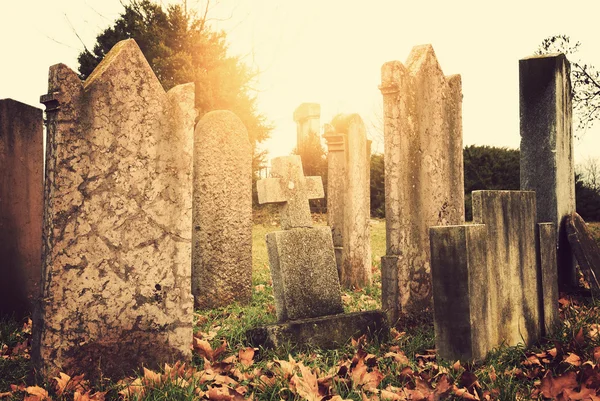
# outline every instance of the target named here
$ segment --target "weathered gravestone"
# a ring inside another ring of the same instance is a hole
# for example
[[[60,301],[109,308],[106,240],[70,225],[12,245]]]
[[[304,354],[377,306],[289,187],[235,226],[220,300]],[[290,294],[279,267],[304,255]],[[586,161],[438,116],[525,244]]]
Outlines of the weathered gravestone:
[[[303,103],[297,107],[293,114],[293,118],[297,125],[297,146],[298,154],[302,156],[303,155],[307,145],[311,138],[319,138],[320,126],[320,117],[321,111],[319,103]]]
[[[0,99],[0,164],[2,171],[0,182],[0,316],[12,316],[19,318],[30,316],[33,310],[33,304],[39,294],[39,285],[41,277],[42,218],[43,200],[43,149],[42,145],[43,127],[42,110],[10,99]]]
[[[334,118],[329,126],[329,130],[324,136],[328,145],[328,183],[327,216],[332,232],[339,276],[342,285],[349,288],[356,287],[360,288],[370,284],[372,279],[370,235],[370,143],[367,139],[364,123],[358,114],[339,115]]]
[[[242,122],[234,113],[227,111],[215,111],[205,114],[195,129],[194,150],[194,194],[193,217],[192,291],[194,295],[196,308],[214,308],[228,305],[235,301],[246,302],[250,300],[252,293],[252,151],[247,132]]]
[[[558,266],[559,287],[566,288],[577,285],[574,260],[569,245],[563,219],[569,214],[575,211],[575,181],[573,147],[571,90],[569,62],[563,54],[528,57],[519,61],[520,99],[520,186],[521,190],[536,191],[538,222],[552,222],[557,226]]]
[[[380,89],[383,95],[384,110],[386,241],[386,256],[382,257],[382,306],[392,322],[407,314],[415,315],[431,309],[432,291],[430,264],[429,226],[457,224],[464,222],[464,186],[462,136],[462,104],[461,79],[459,75],[444,76],[431,45],[413,47],[405,65],[396,60],[382,65]]]
[[[555,241],[553,224],[536,224],[535,193],[522,191],[473,191],[473,225],[431,227],[431,255],[434,292],[434,321],[438,354],[444,359],[481,360],[493,348],[502,344],[515,345],[522,343],[529,345],[540,338],[545,323],[551,328],[556,324],[558,305],[558,292],[556,284]]]
[[[590,286],[591,290],[597,293],[600,292],[600,248],[588,228],[585,222],[578,213],[574,212],[565,217],[565,227],[568,239],[585,279]]]
[[[304,177],[300,156],[289,156],[272,159],[271,177],[257,182],[259,203],[276,203],[281,205],[281,224],[283,231],[272,232],[266,236],[278,324],[252,329],[247,334],[255,345],[276,347],[286,344],[302,345],[307,343],[326,348],[342,345],[352,337],[367,334],[384,338],[387,329],[385,317],[380,311],[344,315],[340,286],[335,261],[331,231],[329,227],[313,227],[308,200],[324,197],[321,177]]]
[[[63,64],[50,67],[48,94],[41,97],[47,112],[48,127],[43,240],[43,295],[34,320],[33,360],[36,370],[45,378],[55,377],[60,370],[70,375],[86,373],[86,378],[122,377],[143,366],[156,367],[166,362],[191,359],[193,300],[191,289],[192,181],[193,129],[195,117],[193,84],[179,85],[166,93],[134,40],[125,40],[116,44],[85,82],[81,82],[76,73]]]

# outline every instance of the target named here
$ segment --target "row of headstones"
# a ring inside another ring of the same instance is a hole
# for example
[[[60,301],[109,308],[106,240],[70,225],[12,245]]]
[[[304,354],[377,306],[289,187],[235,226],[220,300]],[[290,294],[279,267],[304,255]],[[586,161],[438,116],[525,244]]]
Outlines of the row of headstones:
[[[115,376],[138,368],[142,364],[154,365],[179,358],[190,359],[193,323],[193,307],[212,308],[249,300],[252,293],[252,151],[246,130],[239,118],[229,111],[207,112],[196,125],[193,84],[180,85],[165,92],[136,43],[131,39],[117,44],[84,83],[64,64],[50,67],[48,93],[40,99],[46,107],[47,137],[44,182],[42,140],[42,110],[8,99],[0,100],[0,155],[4,175],[0,202],[1,244],[0,314],[22,316],[34,313],[32,361],[43,377],[53,377],[62,369],[72,373],[104,373]]]
[[[165,93],[133,39],[118,43],[84,83],[64,64],[50,67],[48,94],[40,99],[46,107],[47,143],[45,184],[42,172],[42,110],[7,99],[0,101],[1,156],[6,173],[1,204],[5,242],[0,250],[7,257],[1,267],[4,277],[0,299],[1,314],[27,315],[34,309],[34,340],[32,354],[35,366],[42,376],[51,377],[61,371],[116,376],[145,364],[189,357],[194,307],[212,308],[250,299],[252,266],[251,151],[245,127],[233,113],[222,111],[207,113],[195,127],[194,84],[180,85]],[[338,273],[347,285],[362,285],[371,278],[369,227],[369,152],[364,124],[358,115],[336,117],[329,132],[342,144],[330,168],[333,209],[340,213],[334,224],[340,250],[337,269],[330,228],[321,228],[315,244],[307,247],[302,237],[283,250],[310,250],[314,264],[314,287],[303,281],[294,288],[293,277],[277,280],[277,267],[271,264],[279,322],[343,312]],[[282,217],[283,236],[288,228],[312,226],[307,199],[283,209],[303,218],[291,225]],[[289,166],[303,178],[300,160],[273,161],[275,176],[279,165]],[[360,315],[333,322],[349,332],[360,320]],[[331,305],[320,306],[315,301],[324,292],[330,292]],[[312,188],[322,197],[320,182]],[[293,268],[299,271],[305,268],[296,261]]]

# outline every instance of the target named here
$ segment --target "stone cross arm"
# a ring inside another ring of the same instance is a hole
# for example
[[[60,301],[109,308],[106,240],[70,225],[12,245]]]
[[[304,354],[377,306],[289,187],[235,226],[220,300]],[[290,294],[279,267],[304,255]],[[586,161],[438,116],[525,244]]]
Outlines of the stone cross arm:
[[[262,179],[257,182],[258,199],[260,204],[269,203],[281,204],[281,225],[284,230],[300,227],[312,227],[312,220],[308,200],[323,198],[324,192],[321,177],[305,177],[303,174],[302,165],[299,156],[288,156],[272,159],[272,178]]]

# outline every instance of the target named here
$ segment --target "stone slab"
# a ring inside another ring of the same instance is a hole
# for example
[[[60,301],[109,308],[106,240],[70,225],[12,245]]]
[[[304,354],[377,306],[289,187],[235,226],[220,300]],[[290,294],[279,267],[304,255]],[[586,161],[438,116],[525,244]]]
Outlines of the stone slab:
[[[358,338],[365,334],[369,339],[375,339],[381,342],[387,341],[389,334],[389,328],[385,314],[381,311],[367,311],[297,320],[255,328],[247,332],[248,339],[254,347],[275,348],[287,346],[318,348],[323,349],[331,349],[343,346],[353,338]]]
[[[575,197],[575,182],[572,119],[572,100],[569,63],[564,54],[556,54],[530,57],[519,60],[520,112],[520,190],[536,191],[538,222],[553,222],[557,227],[559,279],[560,286],[565,289],[576,286],[575,265],[563,222],[565,216],[576,210]]]
[[[575,212],[567,216],[565,223],[568,240],[574,253],[581,270],[592,291],[597,293],[600,292],[600,248],[588,228],[585,222],[580,215]]]
[[[231,111],[213,111],[204,115],[196,126],[194,142],[194,179],[192,279],[192,288],[196,308],[214,308],[226,306],[234,302],[248,303],[252,294],[252,150],[247,131],[241,120]]]
[[[11,99],[0,99],[0,164],[2,171],[0,179],[0,316],[14,317],[19,319],[32,314],[33,306],[39,295],[42,270],[41,264],[42,252],[43,174],[43,119],[42,110]]]
[[[557,243],[556,239],[557,235],[556,225],[553,223],[538,223],[538,248],[537,252],[538,264],[540,270],[539,275],[541,282],[541,291],[539,295],[541,304],[540,309],[543,315],[542,324],[542,336],[550,335],[560,324],[559,307],[558,301],[559,297],[557,254]]]
[[[85,82],[81,82],[75,72],[61,63],[50,68],[48,95],[41,97],[46,105],[48,125],[43,240],[43,297],[34,316],[33,329],[32,360],[35,370],[47,380],[62,372],[70,375],[81,374],[92,380],[99,377],[121,378],[144,366],[152,369],[177,360],[190,360],[193,331],[193,298],[191,292],[193,129],[196,115],[193,84],[179,85],[165,92],[134,40],[125,40],[116,44]]]
[[[488,306],[490,302],[490,291],[484,283],[489,283],[487,264],[487,228],[481,224],[438,227],[431,227],[430,234],[434,307],[434,317],[435,337],[437,353],[441,358],[452,361],[483,360],[490,348],[492,310]]]
[[[536,254],[536,210],[535,193],[530,191],[474,191],[472,195],[473,203],[473,223],[485,224],[487,232],[487,253],[488,281],[483,284],[489,292],[491,316],[490,324],[491,328],[490,344],[496,346],[504,343],[511,346],[521,343],[529,345],[541,337],[541,314],[538,296],[540,292],[538,280],[539,276]]]
[[[278,322],[343,313],[343,304],[341,298],[341,290],[337,273],[331,230],[327,227],[314,227],[310,228],[298,228],[266,234],[266,240],[274,292]]]

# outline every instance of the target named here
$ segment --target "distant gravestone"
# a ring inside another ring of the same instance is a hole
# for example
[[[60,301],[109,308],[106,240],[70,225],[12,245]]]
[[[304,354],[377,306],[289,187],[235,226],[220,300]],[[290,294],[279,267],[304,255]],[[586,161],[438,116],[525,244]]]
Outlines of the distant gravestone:
[[[592,290],[596,292],[600,292],[600,248],[588,228],[585,222],[578,213],[573,212],[566,217],[565,226],[569,242],[582,271],[584,277],[589,284]]]
[[[452,360],[482,360],[490,350],[503,344],[512,346],[521,343],[529,345],[539,339],[546,324],[550,330],[555,325],[558,308],[558,293],[556,283],[555,246],[553,232],[554,224],[536,224],[535,192],[521,191],[474,191],[472,195],[473,201],[473,224],[431,228],[431,248],[434,291],[434,322],[436,334],[436,347],[441,358]]]
[[[297,125],[297,150],[299,155],[303,155],[308,142],[310,141],[310,135],[316,135],[318,137],[320,130],[320,119],[321,109],[319,103],[303,103],[297,107],[293,114],[293,118]]]
[[[268,233],[266,238],[278,323],[248,330],[247,335],[254,346],[277,347],[288,345],[332,348],[345,345],[351,338],[357,338],[363,335],[385,341],[389,331],[385,314],[380,311],[372,311],[344,314],[339,280],[336,267],[331,230],[327,227],[313,227],[308,203],[309,199],[317,199],[324,196],[321,177],[305,177],[299,155],[272,159],[271,177],[257,182],[259,203],[275,203],[280,205],[282,231]]]
[[[268,233],[266,239],[274,291],[276,311],[279,322],[334,314],[343,312],[339,280],[337,274],[330,227],[313,227],[308,200],[324,197],[321,177],[304,177],[300,156],[289,156],[272,159],[271,177],[257,182],[259,203],[281,203],[281,224],[283,231]]]
[[[334,246],[339,253],[336,257],[341,284],[349,288],[360,288],[371,284],[372,276],[370,234],[369,226],[370,220],[370,144],[366,137],[366,130],[363,122],[358,114],[336,116],[329,125],[330,129],[324,136],[328,144],[328,223],[331,227],[334,241]]]
[[[561,289],[577,285],[574,260],[569,245],[563,219],[569,214],[575,211],[575,181],[572,126],[572,98],[569,63],[564,54],[546,55],[529,57],[519,61],[520,109],[520,189],[536,192],[538,218],[538,222],[553,222],[557,228],[557,248],[558,276]]]
[[[195,129],[194,152],[194,198],[193,215],[194,227],[193,236],[192,275],[193,291],[196,308],[215,308],[228,305],[235,301],[248,303],[252,294],[252,150],[246,129],[241,121],[234,113],[227,111],[214,111],[206,114],[200,121]]]
[[[38,298],[41,274],[42,222],[43,198],[43,121],[42,110],[10,99],[0,99],[0,164],[2,171],[0,182],[0,316],[13,316],[18,318],[32,315],[34,301]]]
[[[460,75],[444,76],[431,45],[413,47],[405,65],[395,60],[382,65],[380,89],[383,95],[385,155],[386,254],[382,259],[382,305],[392,322],[405,315],[416,315],[431,310],[432,296],[429,238],[429,227],[464,223],[464,185],[462,135],[462,103],[461,80]]]
[[[36,370],[47,380],[62,371],[70,375],[86,373],[86,378],[122,377],[143,366],[156,367],[174,360],[189,360],[191,356],[193,305],[191,290],[192,183],[193,129],[195,117],[193,84],[176,86],[166,93],[134,40],[125,40],[116,44],[85,82],[80,81],[77,74],[61,63],[50,68],[48,94],[41,97],[47,112],[48,128],[44,214],[43,297],[35,316],[32,356]]]

